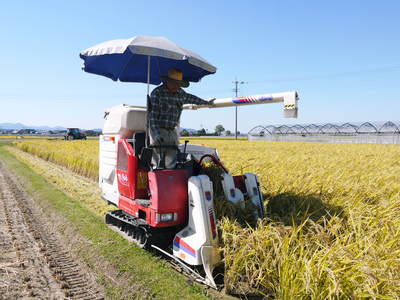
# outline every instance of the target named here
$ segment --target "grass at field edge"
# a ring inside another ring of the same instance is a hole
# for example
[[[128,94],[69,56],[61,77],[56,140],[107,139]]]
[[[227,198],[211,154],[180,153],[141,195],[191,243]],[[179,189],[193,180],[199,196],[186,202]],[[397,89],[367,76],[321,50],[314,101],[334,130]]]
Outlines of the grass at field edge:
[[[172,271],[166,263],[158,260],[149,253],[132,245],[107,227],[101,218],[97,217],[84,207],[76,200],[70,198],[32,170],[26,165],[18,160],[3,147],[6,143],[0,143],[0,158],[12,172],[20,178],[20,182],[24,188],[44,210],[52,210],[64,218],[75,231],[92,243],[92,250],[98,260],[104,259],[118,270],[118,275],[126,281],[131,282],[135,288],[135,293],[130,296],[134,299],[207,299],[207,293],[200,285],[188,283],[184,277]],[[117,286],[102,274],[97,274],[98,280],[104,287],[108,299],[126,299],[126,293],[121,286]],[[82,259],[86,262],[87,259],[83,255]]]

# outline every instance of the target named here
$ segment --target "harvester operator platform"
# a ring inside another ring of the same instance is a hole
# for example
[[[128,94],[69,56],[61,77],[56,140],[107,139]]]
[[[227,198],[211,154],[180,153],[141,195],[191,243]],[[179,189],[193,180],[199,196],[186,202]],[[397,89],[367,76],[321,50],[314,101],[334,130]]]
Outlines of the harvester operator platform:
[[[214,99],[208,101],[191,94],[187,93],[181,88],[189,87],[189,82],[185,80],[182,71],[177,69],[170,69],[167,76],[162,76],[163,84],[155,88],[152,92],[149,100],[148,109],[148,121],[150,145],[153,147],[153,165],[159,167],[162,156],[164,156],[165,162],[165,167],[170,169],[176,167],[177,147],[179,145],[177,129],[183,106],[185,104],[213,105]]]

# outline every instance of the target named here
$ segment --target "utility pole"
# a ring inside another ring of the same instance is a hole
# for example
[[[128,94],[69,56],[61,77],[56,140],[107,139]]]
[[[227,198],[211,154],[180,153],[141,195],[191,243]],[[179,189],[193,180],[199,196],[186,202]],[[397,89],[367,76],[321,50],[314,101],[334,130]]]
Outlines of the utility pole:
[[[235,96],[237,99],[238,95],[238,93],[239,87],[238,89],[239,84],[243,84],[247,83],[243,81],[238,81],[236,77],[235,79],[236,80],[231,83],[234,83],[235,87],[233,90],[235,92]],[[237,106],[235,106],[235,138],[237,141]]]

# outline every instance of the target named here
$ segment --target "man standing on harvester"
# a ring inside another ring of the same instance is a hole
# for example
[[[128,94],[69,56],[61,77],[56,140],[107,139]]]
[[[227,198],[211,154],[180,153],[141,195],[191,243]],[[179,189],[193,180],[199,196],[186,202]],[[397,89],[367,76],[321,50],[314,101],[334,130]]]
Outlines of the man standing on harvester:
[[[180,117],[184,104],[212,105],[214,100],[207,101],[185,92],[181,87],[185,88],[189,86],[189,82],[183,78],[183,74],[181,70],[175,69],[170,69],[167,76],[162,76],[163,84],[154,89],[151,94],[148,105],[148,122],[150,145],[153,146],[153,164],[157,167],[159,167],[161,156],[165,156],[165,168],[174,168],[176,163],[177,148],[173,148],[179,146],[178,135],[176,128],[179,124]]]

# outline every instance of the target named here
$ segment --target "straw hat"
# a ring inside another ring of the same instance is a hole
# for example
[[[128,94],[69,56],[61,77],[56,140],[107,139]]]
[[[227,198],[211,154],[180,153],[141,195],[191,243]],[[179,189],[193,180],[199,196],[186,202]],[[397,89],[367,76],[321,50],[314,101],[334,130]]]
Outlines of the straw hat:
[[[161,76],[161,78],[164,82],[167,81],[172,81],[177,83],[180,87],[184,87],[185,88],[189,86],[189,81],[183,79],[183,74],[181,70],[172,68],[168,71],[168,75],[166,76]]]

